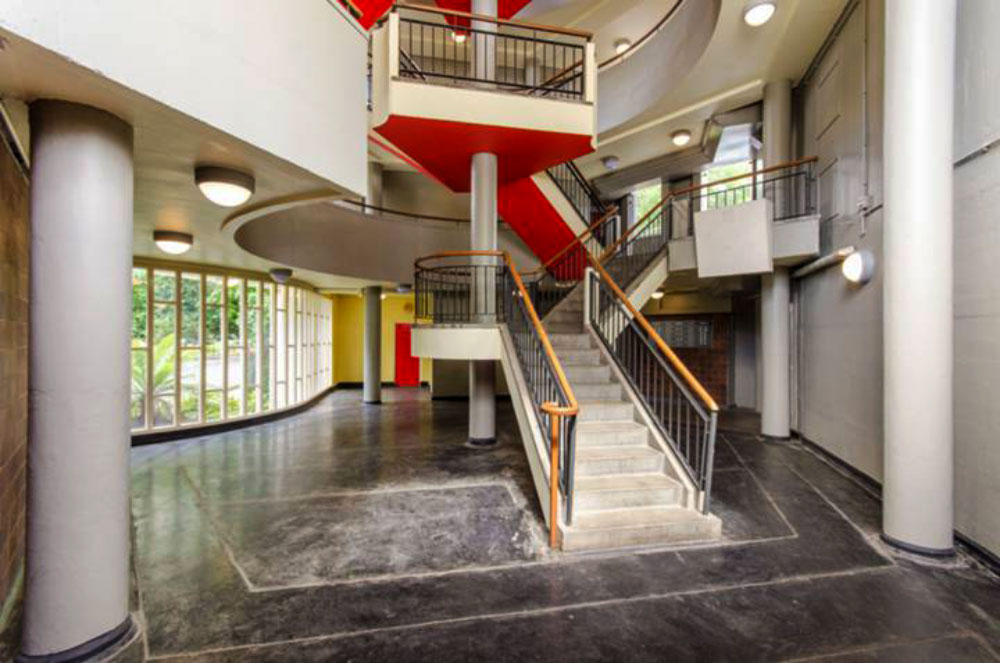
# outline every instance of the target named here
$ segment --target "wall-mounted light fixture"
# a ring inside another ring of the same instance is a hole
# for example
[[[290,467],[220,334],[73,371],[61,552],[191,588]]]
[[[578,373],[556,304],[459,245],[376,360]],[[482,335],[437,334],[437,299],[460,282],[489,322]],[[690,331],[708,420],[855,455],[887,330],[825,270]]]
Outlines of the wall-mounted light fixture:
[[[630,49],[632,45],[631,41],[625,38],[620,38],[614,42],[614,49],[616,54],[620,55],[624,53]]]
[[[772,0],[761,0],[756,2],[752,2],[744,8],[743,18],[746,24],[752,27],[758,27],[768,22],[772,17],[776,10],[776,3]]]
[[[869,282],[874,275],[875,271],[875,258],[873,253],[866,249],[862,249],[853,252],[845,258],[841,266],[841,270],[843,275],[850,283],[858,285],[863,285]]]
[[[690,131],[685,129],[675,131],[671,135],[671,141],[675,146],[682,147],[686,145],[690,142],[692,135]]]
[[[253,195],[255,188],[255,181],[253,175],[228,168],[216,166],[198,166],[195,170],[195,182],[205,197],[212,202],[223,207],[234,207],[244,204]]]
[[[658,290],[651,294],[652,299],[657,300],[659,300],[663,298],[665,293],[661,290]]]
[[[179,255],[187,252],[193,246],[193,236],[187,233],[163,230],[154,230],[153,234],[153,238],[156,245],[160,250],[172,255]]]
[[[620,161],[618,157],[613,155],[602,157],[601,161],[605,168],[609,170],[614,170],[618,168]]]
[[[279,284],[285,284],[291,277],[293,273],[291,269],[287,268],[272,268],[269,273],[273,281]]]

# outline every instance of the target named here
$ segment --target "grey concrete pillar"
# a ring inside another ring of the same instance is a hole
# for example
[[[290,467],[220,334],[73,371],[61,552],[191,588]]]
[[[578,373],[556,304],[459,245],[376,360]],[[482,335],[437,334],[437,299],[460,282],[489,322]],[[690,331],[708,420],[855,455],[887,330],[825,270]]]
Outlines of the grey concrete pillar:
[[[363,372],[363,402],[371,404],[377,404],[381,402],[381,304],[382,290],[381,286],[372,286],[364,288],[364,319]]]
[[[775,267],[773,273],[763,275],[761,286],[760,401],[762,435],[775,438],[787,438],[790,433],[790,400],[789,381],[790,359],[789,331],[790,321],[790,298],[789,275],[787,268]],[[791,83],[787,79],[766,84],[764,91],[763,121],[764,167],[790,160],[791,155]],[[775,191],[773,203],[778,210],[782,204],[783,191]]]
[[[950,554],[953,549],[953,226],[952,188],[954,71],[956,0],[888,0],[886,7],[885,122],[884,157],[884,398],[883,536],[894,544],[926,554]]]
[[[104,111],[60,101],[37,101],[30,108],[32,155],[30,266],[30,399],[26,573],[22,652],[28,656],[45,656],[73,650],[82,656],[109,647],[129,631],[129,505],[131,277],[133,241],[133,177],[132,128]]]
[[[471,27],[478,32],[472,32],[475,73],[477,79],[484,80],[493,80],[495,76],[496,62],[496,38],[484,33],[497,33],[497,23],[485,21],[471,21]],[[498,17],[498,0],[472,0],[470,12],[484,16]]]
[[[470,249],[475,250],[497,250],[497,157],[488,153],[476,153],[472,159],[471,206],[471,226]],[[470,371],[469,440],[471,444],[486,445],[495,443],[495,361],[470,361]],[[491,324],[496,322],[494,270],[490,267],[500,264],[494,257],[473,258],[472,264],[485,266],[482,271],[477,270],[473,285],[473,310],[481,322]]]

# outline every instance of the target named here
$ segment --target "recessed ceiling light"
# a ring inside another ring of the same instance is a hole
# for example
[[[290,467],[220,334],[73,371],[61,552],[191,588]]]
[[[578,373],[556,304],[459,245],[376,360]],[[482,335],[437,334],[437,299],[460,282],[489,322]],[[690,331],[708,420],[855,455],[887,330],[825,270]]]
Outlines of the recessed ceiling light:
[[[875,258],[871,251],[863,249],[852,253],[845,258],[841,266],[843,276],[852,284],[863,285],[869,282],[874,275],[875,267]]]
[[[682,129],[671,133],[671,139],[674,145],[680,147],[687,145],[690,141],[692,136],[690,130]]]
[[[610,170],[614,170],[618,168],[620,162],[618,157],[613,155],[605,156],[601,160],[606,169]]]
[[[651,295],[652,299],[657,300],[661,299],[663,298],[665,293],[661,290],[657,290]]]
[[[153,236],[154,241],[158,248],[166,253],[173,255],[179,255],[187,252],[193,246],[193,236],[187,233],[162,230],[154,230]]]
[[[235,207],[243,204],[253,195],[255,187],[253,175],[223,167],[211,166],[200,166],[195,168],[195,180],[197,185],[206,198],[218,205],[225,207]]]
[[[272,268],[269,272],[272,279],[279,284],[284,284],[291,278],[293,271],[288,268]]]
[[[770,0],[763,0],[765,1],[751,3],[745,7],[743,16],[745,23],[752,27],[758,27],[768,22],[772,17],[776,10],[776,3]]]
[[[615,41],[614,46],[615,53],[619,55],[624,53],[630,49],[632,45],[631,41],[627,39],[623,38]]]

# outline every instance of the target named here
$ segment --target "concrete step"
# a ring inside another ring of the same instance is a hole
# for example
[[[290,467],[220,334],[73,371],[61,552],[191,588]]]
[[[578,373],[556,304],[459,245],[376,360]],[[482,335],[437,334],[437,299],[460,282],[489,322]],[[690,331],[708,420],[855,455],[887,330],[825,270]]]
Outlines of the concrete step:
[[[581,333],[583,329],[582,321],[568,322],[557,321],[553,322],[546,321],[543,326],[549,334],[561,334],[566,333],[570,334]]]
[[[588,477],[612,475],[656,473],[662,471],[664,457],[662,453],[647,446],[578,447],[576,452],[575,463],[576,477]]]
[[[683,490],[680,483],[661,473],[614,475],[588,477],[582,477],[575,482],[574,499],[574,512],[579,515],[590,512],[624,508],[680,506]]]
[[[606,365],[584,365],[562,364],[567,378],[574,387],[578,384],[606,383],[611,380],[611,374],[610,367]]]
[[[582,324],[583,320],[583,314],[582,310],[575,310],[571,309],[557,308],[551,312],[545,317],[545,322],[573,322]]]
[[[634,446],[647,444],[649,437],[648,429],[638,422],[626,421],[588,421],[578,423],[576,427],[576,443],[578,448],[589,447]]]
[[[597,349],[576,349],[564,348],[557,351],[557,355],[561,363],[565,364],[585,365],[600,365],[602,362],[602,353]]]
[[[550,335],[550,340],[554,349],[556,349],[557,355],[560,348],[579,349],[588,349],[593,347],[593,337],[587,333],[554,333]]]
[[[624,391],[619,383],[612,381],[605,383],[580,383],[571,385],[574,393],[578,400],[621,400],[624,396]]]
[[[633,421],[634,413],[634,406],[631,401],[615,400],[588,400],[580,402],[580,410],[578,416],[578,422],[602,421],[611,421],[626,422]]]
[[[560,529],[563,551],[593,550],[646,545],[662,545],[714,540],[721,536],[721,522],[717,517],[677,506],[614,509],[575,513],[572,527],[563,525]]]

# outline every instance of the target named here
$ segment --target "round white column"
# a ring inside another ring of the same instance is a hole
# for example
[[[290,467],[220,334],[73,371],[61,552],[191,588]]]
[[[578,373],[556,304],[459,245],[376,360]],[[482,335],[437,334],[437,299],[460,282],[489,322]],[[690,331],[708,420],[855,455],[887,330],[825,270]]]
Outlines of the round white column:
[[[953,226],[952,188],[954,73],[956,0],[888,0],[886,6],[885,112],[884,161],[884,410],[883,537],[896,545],[925,554],[951,554],[953,547]]]
[[[22,651],[26,656],[44,656],[78,648],[78,654],[104,649],[129,629],[129,505],[131,276],[133,241],[133,179],[132,128],[103,110],[57,101],[37,101],[30,108],[32,155],[30,266],[30,425],[25,599]]]
[[[763,275],[761,285],[761,399],[761,431],[764,436],[782,439],[790,437],[790,350],[789,337],[790,315],[789,309],[790,299],[789,273],[787,268],[775,266],[771,274]],[[766,84],[764,91],[763,119],[764,167],[780,164],[791,158],[791,83],[787,79]],[[781,204],[784,191],[776,189],[773,202],[777,210]]]
[[[363,373],[363,402],[370,404],[377,404],[381,402],[381,302],[382,290],[381,286],[372,286],[364,288],[364,320]]]
[[[471,204],[471,226],[470,249],[475,250],[497,250],[497,157],[489,153],[476,153],[472,159]],[[495,361],[470,361],[469,406],[469,443],[476,445],[487,445],[495,443]],[[496,324],[495,298],[494,271],[488,270],[474,274],[472,298],[474,311],[484,324]],[[471,260],[474,265],[493,266],[501,264],[495,257],[484,257]]]

